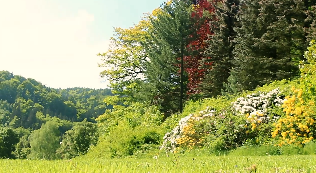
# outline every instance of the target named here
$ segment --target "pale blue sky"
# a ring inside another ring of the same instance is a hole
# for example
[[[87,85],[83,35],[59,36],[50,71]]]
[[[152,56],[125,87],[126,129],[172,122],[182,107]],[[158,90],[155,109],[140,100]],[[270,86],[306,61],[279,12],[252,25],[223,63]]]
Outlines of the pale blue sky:
[[[140,20],[144,13],[150,12],[161,5],[161,4],[166,1],[162,0],[108,0],[49,0],[62,5],[62,8],[68,9],[58,15],[65,16],[71,14],[75,14],[79,10],[85,9],[89,14],[93,14],[95,19],[94,23],[90,26],[94,36],[91,39],[91,41],[97,41],[105,37],[109,37],[113,35],[113,27],[127,28],[135,24]]]
[[[107,82],[99,82],[105,79],[99,78],[99,73],[103,70],[96,66],[101,59],[95,55],[106,51],[109,44],[109,39],[113,34],[113,27],[128,28],[138,23],[144,13],[150,12],[161,5],[165,0],[136,0],[132,1],[126,0],[0,0],[0,70],[7,70],[17,75],[21,75],[28,78],[34,78],[49,87],[59,88],[76,87],[105,88]]]

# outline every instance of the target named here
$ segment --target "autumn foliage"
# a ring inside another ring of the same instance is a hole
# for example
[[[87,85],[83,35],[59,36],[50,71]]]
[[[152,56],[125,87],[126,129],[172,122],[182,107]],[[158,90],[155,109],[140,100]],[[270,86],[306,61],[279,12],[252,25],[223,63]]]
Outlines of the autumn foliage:
[[[184,57],[185,65],[185,70],[188,75],[188,94],[196,94],[200,92],[198,89],[199,84],[201,83],[207,71],[211,68],[212,64],[207,60],[211,58],[204,55],[204,51],[206,50],[207,46],[206,40],[208,40],[209,36],[213,34],[210,28],[211,21],[213,20],[210,14],[215,11],[214,2],[205,0],[200,0],[197,5],[194,5],[194,10],[191,15],[192,19],[196,21],[195,25],[196,27],[196,35],[190,37],[194,37],[192,41],[187,45],[187,49],[194,53],[192,55]]]

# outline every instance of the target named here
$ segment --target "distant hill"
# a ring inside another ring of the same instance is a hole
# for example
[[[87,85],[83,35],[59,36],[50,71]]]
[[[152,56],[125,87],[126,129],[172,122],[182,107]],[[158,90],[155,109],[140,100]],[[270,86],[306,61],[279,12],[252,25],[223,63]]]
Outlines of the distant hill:
[[[38,117],[36,117],[36,112],[41,112],[45,115],[49,114],[50,116],[59,118],[63,120],[68,120],[73,122],[80,121],[86,118],[89,121],[94,121],[95,118],[104,113],[106,109],[111,109],[112,107],[105,104],[103,100],[107,96],[112,95],[111,90],[109,89],[98,89],[82,88],[78,87],[65,89],[56,89],[47,87],[41,83],[33,79],[15,75],[7,71],[0,71],[0,122],[3,125],[12,124],[14,120],[14,127],[20,127],[36,129],[40,127]]]

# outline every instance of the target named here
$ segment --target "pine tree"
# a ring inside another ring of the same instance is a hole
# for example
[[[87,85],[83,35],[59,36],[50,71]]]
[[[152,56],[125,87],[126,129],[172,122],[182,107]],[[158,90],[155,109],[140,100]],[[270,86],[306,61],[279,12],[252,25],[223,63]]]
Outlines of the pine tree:
[[[211,69],[208,71],[206,76],[201,86],[204,97],[209,97],[219,95],[223,89],[223,84],[227,82],[232,66],[234,43],[233,41],[236,36],[236,33],[233,28],[237,25],[237,21],[236,17],[240,3],[239,0],[226,0],[218,2],[213,2],[215,7],[215,11],[212,15],[213,20],[209,23],[212,33],[208,40],[208,48],[206,51],[206,55],[211,58],[209,60],[212,65]]]
[[[307,32],[307,40],[308,44],[311,40],[315,40],[316,38],[316,7],[315,2],[313,5],[311,2],[306,4],[307,9],[308,9],[306,13],[307,16],[305,22],[305,27],[308,28],[306,32]]]
[[[237,35],[235,39],[234,58],[233,63],[234,67],[232,70],[230,78],[236,79],[236,83],[229,83],[228,86],[233,88],[237,88],[238,91],[245,90],[251,90],[257,87],[276,80],[293,78],[299,74],[298,64],[303,58],[303,52],[307,44],[304,30],[306,15],[306,4],[300,0],[244,0],[240,6],[238,18],[240,22],[240,27],[235,28]]]
[[[183,103],[186,98],[186,90],[187,76],[184,69],[185,65],[184,59],[189,53],[186,48],[192,39],[192,36],[195,32],[194,27],[194,23],[191,17],[191,1],[188,0],[184,1],[173,1],[169,3],[165,3],[160,10],[155,13],[151,20],[153,28],[150,31],[153,42],[146,43],[147,51],[150,60],[148,64],[146,77],[148,78],[148,82],[152,84],[156,93],[154,101],[159,102],[157,103],[163,106],[162,111],[172,113],[176,111],[182,112],[183,108]],[[179,103],[175,105],[176,101]]]

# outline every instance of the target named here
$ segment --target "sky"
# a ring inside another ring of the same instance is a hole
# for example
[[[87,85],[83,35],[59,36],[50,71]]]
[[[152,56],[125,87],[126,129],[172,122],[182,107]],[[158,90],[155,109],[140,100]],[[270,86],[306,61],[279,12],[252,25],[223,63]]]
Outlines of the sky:
[[[57,88],[85,87],[90,88],[107,88],[108,83],[105,79],[100,77],[99,74],[103,69],[98,67],[98,63],[102,63],[101,58],[96,55],[99,53],[103,53],[108,50],[110,37],[114,34],[114,27],[128,28],[139,22],[144,14],[150,12],[161,5],[165,0],[57,0],[0,0],[0,71],[5,70],[10,72],[16,75],[20,75],[27,78],[32,78],[40,82],[48,87]]]

